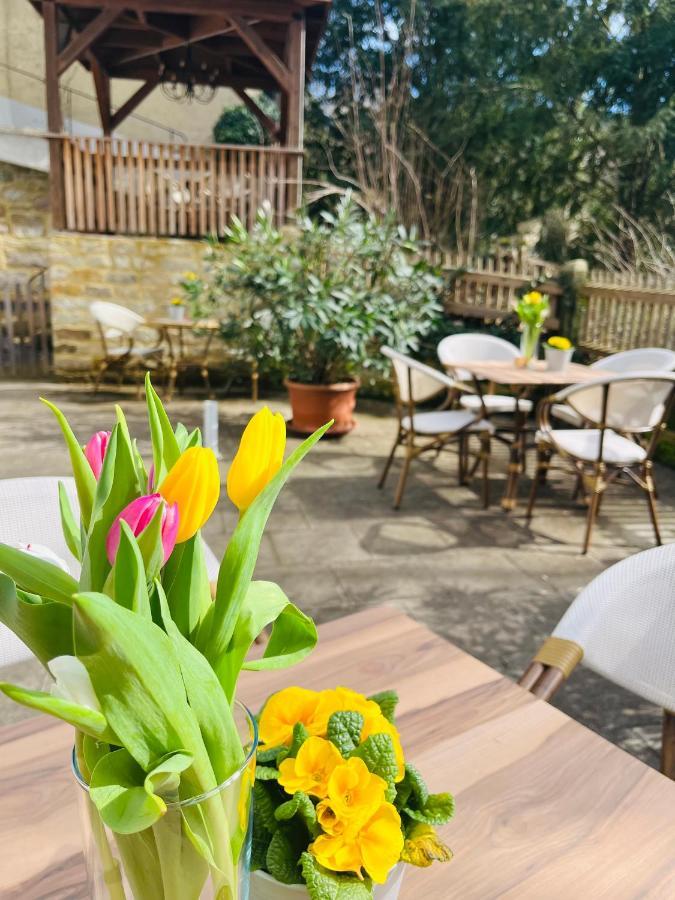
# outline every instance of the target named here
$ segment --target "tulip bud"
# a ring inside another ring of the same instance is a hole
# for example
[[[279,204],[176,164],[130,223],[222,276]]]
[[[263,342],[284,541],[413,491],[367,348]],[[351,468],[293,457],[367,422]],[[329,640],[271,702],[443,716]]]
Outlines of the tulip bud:
[[[166,563],[174,548],[179,525],[179,511],[176,505],[168,505],[159,493],[155,493],[135,499],[122,510],[115,519],[111,527],[106,540],[106,550],[109,562],[113,564],[119,547],[121,528],[120,521],[124,520],[129,526],[136,537],[140,535],[150,523],[154,517],[159,506],[163,506],[161,530],[161,537],[164,554],[162,562]]]
[[[84,453],[90,465],[96,479],[99,479],[111,432],[107,431],[99,431],[94,434],[84,448]]]
[[[190,539],[205,523],[213,512],[220,494],[220,477],[217,460],[212,450],[200,447],[192,447],[184,451],[166,476],[159,488],[160,495],[168,502],[177,506],[179,513],[178,531],[176,541],[181,543]]]
[[[279,470],[282,465],[286,439],[286,426],[281,413],[272,414],[269,408],[265,407],[251,418],[242,435],[239,447],[228,472],[227,481],[227,489],[230,499],[241,512],[245,511]]]

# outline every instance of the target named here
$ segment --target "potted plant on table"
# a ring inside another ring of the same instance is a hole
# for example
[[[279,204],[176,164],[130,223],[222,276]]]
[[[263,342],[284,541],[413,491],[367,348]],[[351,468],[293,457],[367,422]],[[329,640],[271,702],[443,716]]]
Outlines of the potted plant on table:
[[[209,272],[203,280],[201,302],[221,319],[223,336],[257,361],[260,371],[282,375],[289,392],[294,430],[311,433],[317,421],[335,420],[330,433],[340,435],[354,427],[353,412],[359,380],[365,370],[384,371],[378,348],[385,343],[404,351],[417,349],[419,338],[429,332],[441,311],[439,296],[442,282],[437,271],[421,256],[419,242],[391,219],[378,219],[361,211],[349,195],[339,202],[334,212],[323,211],[317,219],[302,214],[293,226],[278,230],[269,209],[261,209],[250,231],[234,217],[222,244],[212,243],[208,254]]]
[[[169,306],[169,318],[174,321],[183,321],[185,317],[186,307],[184,300],[180,297],[175,296],[171,300]]]
[[[452,854],[436,834],[435,827],[446,823],[454,813],[454,801],[449,794],[430,794],[418,770],[406,761],[393,717],[398,697],[390,690],[369,698],[344,687],[317,692],[294,686],[272,695],[259,714],[260,742],[255,784],[251,900],[294,900],[303,896],[318,900],[345,896],[357,900],[397,900],[406,863],[422,867],[450,859]]]
[[[522,296],[516,304],[515,309],[521,324],[521,340],[520,344],[521,358],[525,366],[537,360],[540,335],[550,311],[549,295],[542,294],[538,291],[530,291]]]
[[[547,341],[544,346],[546,361],[548,370],[557,372],[564,371],[571,361],[575,349],[571,341],[567,338],[563,336],[552,336]]]
[[[200,530],[215,508],[221,484],[214,452],[201,447],[200,432],[172,426],[148,379],[146,391],[153,460],[147,468],[120,409],[112,432],[99,432],[82,448],[62,413],[50,403],[65,438],[78,493],[79,521],[63,488],[59,494],[64,537],[82,567],[77,579],[44,552],[0,544],[0,619],[32,650],[51,678],[50,692],[32,691],[9,683],[0,688],[10,699],[68,722],[75,728],[73,764],[87,823],[86,854],[89,900],[225,900],[248,897],[251,793],[254,778],[257,724],[235,697],[241,668],[277,669],[303,658],[317,642],[315,624],[290,602],[276,584],[251,580],[266,521],[285,480],[329,425],[308,439],[284,462],[285,426],[282,417],[263,409],[249,422],[227,477],[228,495],[241,514],[223,557],[213,600]],[[246,655],[257,636],[270,624],[273,628],[263,656],[248,664]]]

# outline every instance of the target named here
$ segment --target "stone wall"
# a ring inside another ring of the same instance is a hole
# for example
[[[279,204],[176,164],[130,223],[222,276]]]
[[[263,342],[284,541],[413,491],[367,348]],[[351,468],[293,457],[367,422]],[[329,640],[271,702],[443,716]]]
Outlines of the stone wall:
[[[47,173],[0,162],[0,270],[19,273],[48,265],[50,221]]]
[[[92,359],[101,353],[100,339],[89,310],[89,304],[95,300],[104,300],[126,306],[146,317],[165,317],[171,297],[181,293],[177,285],[184,272],[193,271],[199,274],[203,267],[204,244],[198,241],[164,238],[111,236],[56,232],[51,235],[49,250],[49,269],[54,349],[54,368],[57,375],[71,377],[90,371]],[[154,336],[150,331],[146,336],[150,344]]]

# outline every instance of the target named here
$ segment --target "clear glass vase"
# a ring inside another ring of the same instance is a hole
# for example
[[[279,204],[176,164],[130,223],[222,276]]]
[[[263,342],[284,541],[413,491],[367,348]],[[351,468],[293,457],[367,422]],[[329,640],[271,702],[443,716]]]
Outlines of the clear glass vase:
[[[543,325],[535,325],[523,323],[522,328],[520,342],[520,355],[525,360],[526,366],[538,359],[539,351],[539,343]]]
[[[252,827],[252,797],[258,736],[255,718],[236,700],[233,711],[245,755],[244,764],[227,781],[205,794],[182,801],[167,802],[167,811],[154,825],[140,832],[126,835],[114,832],[103,823],[96,807],[89,797],[89,789],[78,768],[76,754],[73,750],[73,772],[78,783],[87,879],[87,897],[91,900],[248,900]]]

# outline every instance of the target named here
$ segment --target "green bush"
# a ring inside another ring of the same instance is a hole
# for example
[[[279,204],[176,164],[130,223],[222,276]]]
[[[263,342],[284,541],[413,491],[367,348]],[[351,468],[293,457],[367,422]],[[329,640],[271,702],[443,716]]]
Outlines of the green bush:
[[[418,350],[421,337],[433,329],[441,312],[440,294],[443,283],[437,270],[421,257],[419,241],[391,219],[378,219],[363,212],[348,195],[339,202],[334,212],[323,211],[316,220],[302,214],[291,228],[277,229],[269,209],[260,210],[250,231],[235,218],[221,243],[212,243],[208,255],[208,275],[190,295],[193,307],[221,318],[223,338],[255,360],[264,374],[279,374],[304,383],[325,384],[358,378],[365,370],[383,371],[389,368],[379,351],[385,343],[405,352]]]

